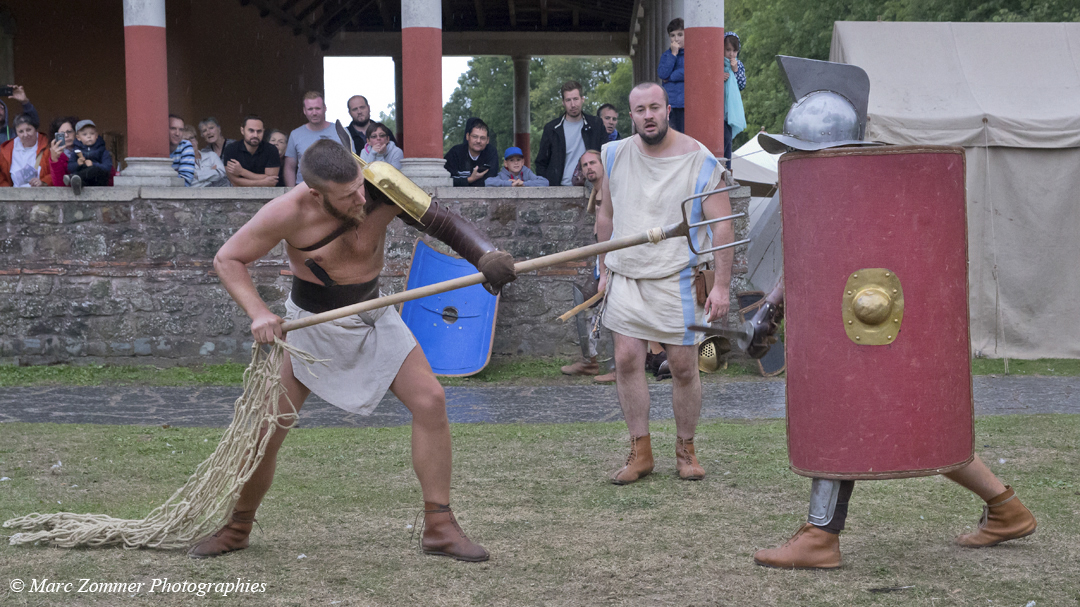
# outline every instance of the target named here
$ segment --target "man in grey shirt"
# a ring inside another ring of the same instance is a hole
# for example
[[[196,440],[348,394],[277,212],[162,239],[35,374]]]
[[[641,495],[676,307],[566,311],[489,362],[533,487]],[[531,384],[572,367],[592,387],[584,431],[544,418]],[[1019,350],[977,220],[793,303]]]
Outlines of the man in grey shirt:
[[[586,148],[582,139],[582,128],[584,124],[584,119],[579,109],[576,121],[570,118],[569,111],[563,124],[563,129],[565,140],[565,156],[561,185],[566,186],[572,185],[572,179],[578,163]]]
[[[581,85],[574,81],[568,81],[561,86],[562,103],[565,111],[564,115],[551,121],[545,125],[534,167],[536,174],[546,178],[551,185],[571,185],[574,172],[583,153],[588,149],[599,149],[608,138],[602,120],[583,111],[583,99]]]
[[[326,109],[322,93],[315,91],[308,91],[303,98],[303,110],[308,122],[292,131],[289,136],[283,165],[284,179],[287,187],[292,187],[304,181],[299,168],[300,160],[305,150],[318,139],[328,139],[340,142],[335,126],[325,120]]]

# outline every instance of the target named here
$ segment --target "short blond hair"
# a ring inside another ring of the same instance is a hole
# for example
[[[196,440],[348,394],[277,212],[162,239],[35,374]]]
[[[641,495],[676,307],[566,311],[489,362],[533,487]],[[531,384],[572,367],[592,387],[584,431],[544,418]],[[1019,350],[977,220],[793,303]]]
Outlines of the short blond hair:
[[[302,98],[302,103],[307,100],[318,99],[323,100],[324,96],[322,92],[313,90],[305,92]]]

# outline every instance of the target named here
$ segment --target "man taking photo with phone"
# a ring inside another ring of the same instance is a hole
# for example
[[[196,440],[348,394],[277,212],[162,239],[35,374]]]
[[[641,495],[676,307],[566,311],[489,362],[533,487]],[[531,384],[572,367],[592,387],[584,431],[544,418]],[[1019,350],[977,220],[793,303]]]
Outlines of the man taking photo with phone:
[[[446,153],[444,168],[452,175],[454,187],[484,187],[486,178],[495,174],[490,168],[497,166],[497,156],[495,148],[490,142],[488,125],[481,119],[473,117],[466,122],[464,142],[453,147]]]

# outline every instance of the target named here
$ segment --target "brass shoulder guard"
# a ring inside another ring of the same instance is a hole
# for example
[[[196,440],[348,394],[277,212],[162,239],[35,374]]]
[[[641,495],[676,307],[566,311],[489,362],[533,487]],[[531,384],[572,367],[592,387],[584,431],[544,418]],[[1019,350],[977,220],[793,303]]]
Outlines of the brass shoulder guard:
[[[390,164],[383,162],[365,163],[356,156],[363,169],[366,188],[370,200],[396,205],[406,212],[406,216],[401,217],[405,223],[444,242],[460,256],[479,268],[479,259],[486,253],[497,249],[475,225],[432,198],[411,180]]]
[[[421,221],[431,206],[431,197],[418,186],[391,164],[384,162],[364,163],[360,157],[353,154],[361,165],[365,181],[381,193],[391,202],[402,209],[415,221]]]

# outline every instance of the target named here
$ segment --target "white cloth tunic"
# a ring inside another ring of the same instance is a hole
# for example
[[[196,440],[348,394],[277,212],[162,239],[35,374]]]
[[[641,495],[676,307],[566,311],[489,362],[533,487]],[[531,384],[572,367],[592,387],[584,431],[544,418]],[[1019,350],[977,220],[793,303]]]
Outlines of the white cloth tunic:
[[[611,273],[603,322],[612,331],[635,338],[675,345],[694,345],[701,335],[685,328],[689,325],[698,324],[703,316],[703,309],[696,301],[693,285],[694,267],[708,261],[710,257],[694,255],[685,239],[676,238],[610,252],[604,259]],[[642,233],[652,228],[680,222],[683,218],[680,202],[690,195],[716,189],[722,178],[723,167],[704,146],[693,152],[667,158],[656,158],[645,155],[632,138],[606,144],[601,152],[609,183],[613,216],[613,239]],[[691,235],[700,250],[711,246],[711,230],[693,229]],[[687,204],[691,222],[703,221],[700,198]]]
[[[294,377],[317,395],[331,404],[351,413],[370,416],[391,385],[405,359],[418,343],[393,306],[390,306],[288,332],[287,342],[321,359],[329,359],[324,363],[306,364],[296,358],[292,359]],[[286,321],[313,315],[294,304],[291,297],[286,302]]]

